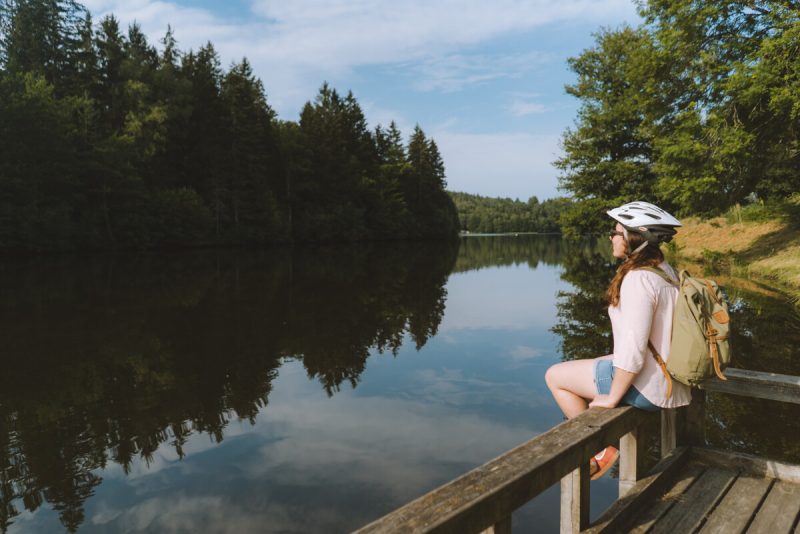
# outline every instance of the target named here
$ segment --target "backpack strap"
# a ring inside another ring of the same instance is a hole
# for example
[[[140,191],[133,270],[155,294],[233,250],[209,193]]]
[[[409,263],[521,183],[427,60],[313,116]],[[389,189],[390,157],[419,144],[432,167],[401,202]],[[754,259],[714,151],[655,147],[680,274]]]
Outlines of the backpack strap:
[[[660,368],[666,380],[667,384],[667,392],[666,397],[670,399],[672,392],[672,379],[666,367],[666,364],[663,359],[655,348],[651,341],[648,340],[648,347]]]
[[[650,266],[644,266],[635,270],[644,270],[652,272],[660,276],[669,283],[675,287],[679,287],[679,283],[671,277],[662,269],[658,267]]]
[[[670,374],[667,369],[665,362],[650,340],[648,340],[648,347],[661,370],[667,383],[667,398],[670,398],[672,393],[672,379]],[[644,270],[652,272],[660,276],[671,285],[675,287],[680,287],[679,283],[672,278],[661,268],[652,266],[644,266],[636,270]]]
[[[721,371],[717,341],[727,340],[728,336],[719,336],[717,330],[711,327],[710,323],[706,323],[706,334],[709,344],[709,350],[711,354],[715,373],[718,378],[726,382],[727,379]]]

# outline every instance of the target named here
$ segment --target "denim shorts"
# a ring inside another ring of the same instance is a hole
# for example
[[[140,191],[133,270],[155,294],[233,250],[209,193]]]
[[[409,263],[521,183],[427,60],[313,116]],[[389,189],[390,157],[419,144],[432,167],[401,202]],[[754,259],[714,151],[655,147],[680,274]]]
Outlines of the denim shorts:
[[[595,367],[595,382],[596,388],[599,394],[609,394],[615,369],[611,360],[596,360]],[[631,386],[623,397],[620,403],[633,406],[648,411],[657,411],[661,409],[652,403],[641,393],[635,387]]]

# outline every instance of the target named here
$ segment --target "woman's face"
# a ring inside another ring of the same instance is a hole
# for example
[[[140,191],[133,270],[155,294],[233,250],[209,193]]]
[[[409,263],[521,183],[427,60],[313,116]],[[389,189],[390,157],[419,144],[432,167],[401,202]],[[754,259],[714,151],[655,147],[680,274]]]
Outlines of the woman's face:
[[[623,235],[623,228],[621,224],[617,223],[615,227],[615,233],[609,236],[612,244],[612,252],[613,256],[620,259],[624,259],[626,257],[627,247]]]

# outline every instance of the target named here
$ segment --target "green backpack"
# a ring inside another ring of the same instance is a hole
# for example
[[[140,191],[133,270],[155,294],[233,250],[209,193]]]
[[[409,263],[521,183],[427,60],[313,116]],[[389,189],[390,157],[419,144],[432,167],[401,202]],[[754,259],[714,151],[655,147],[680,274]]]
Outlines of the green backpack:
[[[686,270],[681,271],[679,284],[661,269],[656,267],[645,267],[641,269],[654,272],[679,289],[679,295],[674,307],[670,354],[666,365],[649,340],[648,345],[668,381],[667,396],[671,395],[672,386],[671,378],[689,386],[697,386],[703,381],[716,375],[722,380],[727,380],[722,371],[730,364],[731,352],[728,338],[730,326],[728,307],[718,286],[713,280],[692,277]]]

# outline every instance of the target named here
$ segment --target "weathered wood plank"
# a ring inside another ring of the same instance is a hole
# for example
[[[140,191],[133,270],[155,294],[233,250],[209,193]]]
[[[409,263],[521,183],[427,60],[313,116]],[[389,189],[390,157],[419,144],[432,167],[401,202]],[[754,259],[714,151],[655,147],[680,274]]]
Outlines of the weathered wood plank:
[[[707,465],[740,470],[753,476],[759,477],[776,478],[795,483],[800,483],[800,465],[784,463],[742,453],[735,453],[706,448],[693,448],[693,458]]]
[[[610,409],[592,409],[559,425],[449,483],[440,487],[359,530],[360,534],[386,532],[452,532],[456,533],[479,532],[510,516],[512,512],[561,479],[599,450],[655,415],[627,406]]]
[[[701,387],[707,391],[718,392],[779,401],[800,404],[800,377],[787,375],[729,368],[724,371],[727,380],[723,381],[715,377],[703,383]]]
[[[637,514],[641,513],[645,506],[649,508],[652,500],[656,498],[674,483],[676,475],[685,466],[690,453],[688,448],[682,447],[675,449],[663,459],[623,497],[613,503],[584,534],[595,534],[621,532],[627,531],[628,524]]]
[[[759,478],[748,475],[740,475],[731,488],[716,507],[701,528],[700,532],[704,534],[737,534],[743,532],[769,490],[773,479]]]
[[[661,427],[660,442],[661,458],[668,456],[671,451],[678,445],[678,409],[663,409],[660,411],[661,417]]]
[[[626,495],[641,477],[643,472],[646,453],[646,443],[641,426],[622,436],[620,440],[619,492],[619,497]]]
[[[561,534],[577,534],[589,525],[590,483],[589,462],[582,462],[579,467],[561,479],[561,503],[560,530]]]
[[[690,463],[680,470],[675,476],[676,480],[675,484],[661,497],[656,502],[651,505],[646,507],[639,515],[635,517],[629,527],[628,532],[635,534],[642,534],[646,532],[674,506],[679,504],[685,500],[684,494],[700,477],[705,472],[705,467],[698,464]],[[618,532],[620,531],[611,530],[607,532]]]
[[[688,532],[693,532],[721,498],[736,478],[737,472],[715,468],[710,468],[686,491],[684,501],[678,506],[674,506],[660,519],[654,525],[650,533],[655,534],[670,534]]]
[[[705,399],[706,395],[705,391],[696,388],[692,388],[691,393],[692,399],[690,404],[682,409],[684,419],[677,445],[697,446],[701,446],[705,445]]]
[[[780,480],[776,480],[747,531],[748,533],[781,534],[790,532],[800,511],[800,485]]]

